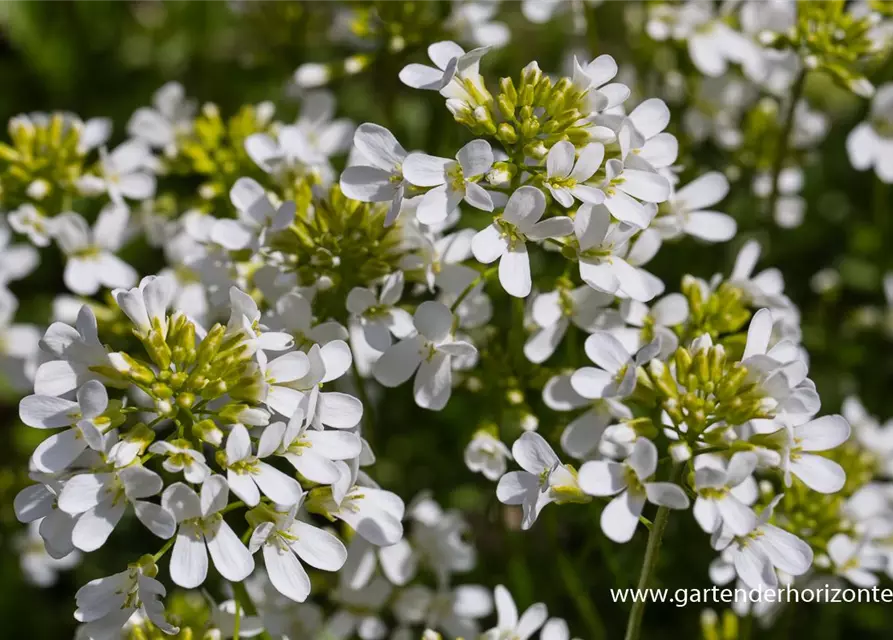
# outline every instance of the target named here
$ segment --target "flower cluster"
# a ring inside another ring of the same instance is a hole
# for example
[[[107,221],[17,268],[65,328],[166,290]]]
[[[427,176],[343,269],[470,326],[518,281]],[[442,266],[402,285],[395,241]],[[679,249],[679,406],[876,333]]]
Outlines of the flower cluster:
[[[893,84],[874,87],[866,78],[893,40],[881,12],[861,3],[740,2],[718,10],[711,1],[692,0],[619,9],[650,48],[691,62],[697,73],[648,84],[607,55],[570,55],[565,73],[546,73],[536,61],[497,81],[487,71],[512,34],[496,3],[453,3],[443,16],[434,3],[363,3],[333,10],[332,40],[360,51],[337,63],[306,62],[294,74],[301,98],[297,118],[280,120],[272,101],[243,106],[231,115],[191,99],[179,83],[169,82],[129,118],[125,139],[109,150],[112,122],[58,112],[14,117],[0,152],[0,201],[9,224],[0,231],[0,303],[4,361],[21,389],[20,422],[41,432],[28,462],[29,483],[14,497],[15,516],[29,527],[18,543],[31,582],[47,586],[94,551],[125,548],[111,575],[86,582],[74,595],[81,638],[233,637],[411,639],[569,640],[570,626],[540,601],[521,613],[505,585],[477,583],[479,522],[457,508],[463,494],[407,493],[388,454],[400,446],[395,423],[419,417],[419,433],[447,423],[461,442],[467,480],[486,487],[488,522],[521,531],[551,525],[558,505],[596,515],[601,531],[587,532],[618,544],[649,537],[640,586],[649,586],[670,512],[691,510],[716,584],[762,590],[838,578],[866,587],[893,573],[893,437],[852,397],[839,415],[823,409],[794,296],[778,269],[757,270],[762,245],[751,237],[740,243],[730,275],[667,277],[661,260],[674,243],[706,251],[737,238],[741,216],[723,203],[737,187],[751,217],[761,212],[786,229],[805,222],[804,177],[829,129],[828,116],[805,98],[807,82],[833,81],[872,103],[844,145],[853,167],[893,182]],[[395,89],[432,102],[455,131],[446,147],[408,150],[399,126],[342,119],[333,93],[318,87],[394,62]],[[18,302],[7,286],[30,275],[44,254],[58,257],[63,286],[48,327],[14,323]],[[525,1],[520,12],[534,25],[570,17],[576,33],[585,32],[588,6]],[[690,162],[697,146],[735,154],[726,168]],[[735,602],[735,612],[770,623],[778,610],[763,603]],[[625,637],[638,639],[645,603],[633,604]]]

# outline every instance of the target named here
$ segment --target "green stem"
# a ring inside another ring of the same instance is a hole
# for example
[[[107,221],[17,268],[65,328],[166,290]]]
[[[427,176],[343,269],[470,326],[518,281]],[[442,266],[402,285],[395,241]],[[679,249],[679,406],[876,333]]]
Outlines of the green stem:
[[[233,640],[239,640],[239,636],[241,619],[241,615],[242,607],[237,597],[235,600],[235,611],[234,615],[233,636]]]
[[[490,268],[480,273],[460,294],[450,307],[450,311],[454,313],[460,305],[476,286],[496,272],[496,268]]]
[[[589,629],[589,637],[595,640],[604,640],[607,636],[603,621],[591,600],[587,597],[585,588],[574,566],[573,562],[568,559],[566,555],[559,550],[558,557],[558,568],[564,583],[581,617]]]
[[[670,510],[665,506],[660,506],[654,519],[652,528],[649,535],[643,565],[637,586],[637,590],[644,596],[644,590],[648,588],[656,568],[663,536],[668,521]],[[643,616],[647,598],[643,597],[634,602],[629,614],[625,636],[625,640],[636,640],[640,638]],[[680,465],[672,472],[671,482],[678,483],[685,465]]]
[[[174,536],[165,542],[165,543],[157,553],[153,557],[153,561],[157,563],[166,553],[170,549],[174,543],[176,538]]]
[[[767,203],[767,216],[773,216],[779,193],[779,179],[789,148],[791,133],[793,128],[796,105],[802,95],[807,74],[805,68],[800,71],[791,88],[789,95],[790,101],[784,114],[781,134],[777,143],[772,167],[770,193]]]
[[[245,503],[242,501],[236,501],[227,505],[224,509],[220,511],[221,514],[225,514],[236,509],[240,508],[245,507]]]

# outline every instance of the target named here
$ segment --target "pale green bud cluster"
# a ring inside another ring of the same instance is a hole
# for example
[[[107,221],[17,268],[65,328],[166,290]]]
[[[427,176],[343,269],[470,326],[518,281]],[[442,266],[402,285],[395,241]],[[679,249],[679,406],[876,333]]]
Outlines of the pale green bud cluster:
[[[81,146],[84,123],[70,115],[54,112],[41,119],[22,116],[11,118],[9,125],[10,143],[0,143],[0,201],[5,210],[10,210],[26,203],[34,204],[46,212],[55,213],[65,208],[78,193],[75,182],[83,175],[89,151]]]
[[[689,348],[679,347],[668,364],[656,359],[645,369],[640,370],[639,379],[655,393],[660,407],[670,418],[681,438],[692,443],[698,441],[714,444],[724,443],[724,430],[753,419],[773,417],[767,410],[764,391],[748,374],[747,366],[729,357],[723,345],[713,345],[693,352]]]
[[[188,133],[180,134],[177,143],[177,155],[167,163],[167,170],[173,174],[198,175],[206,180],[197,190],[203,200],[210,201],[226,197],[235,181],[241,177],[253,177],[262,181],[264,175],[245,151],[245,140],[252,134],[268,132],[274,109],[271,103],[242,106],[237,113],[225,120],[216,105],[209,103],[204,105],[200,113],[194,120]]]
[[[312,206],[299,207],[293,223],[286,229],[269,237],[268,245],[282,269],[296,274],[300,285],[317,287],[314,309],[319,317],[331,317],[345,324],[347,318],[344,302],[351,289],[360,286],[366,286],[396,270],[408,252],[404,245],[403,235],[399,225],[385,226],[384,221],[390,203],[364,203],[346,197],[337,185],[331,188],[326,197],[314,198]]]
[[[181,437],[187,425],[199,439],[208,442],[219,442],[219,429],[200,420],[204,416],[212,415],[226,423],[238,422],[250,405],[259,402],[263,382],[256,365],[251,358],[253,353],[247,336],[241,331],[230,331],[222,324],[215,324],[203,339],[197,342],[195,325],[183,313],[175,313],[165,319],[165,327],[157,323],[145,335],[134,329],[134,334],[144,347],[150,363],[121,351],[110,356],[119,378],[138,387],[151,398],[159,417],[177,418]],[[210,411],[206,404],[227,394],[233,401]]]
[[[797,3],[797,21],[794,27],[783,33],[766,35],[766,44],[781,49],[791,48],[798,52],[807,68],[826,71],[845,87],[858,95],[869,96],[873,93],[873,87],[858,66],[879,52],[869,33],[876,23],[869,15],[858,16],[847,10],[845,0],[809,1]]]
[[[478,95],[477,105],[457,104],[453,100],[447,103],[456,120],[476,135],[494,136],[503,145],[517,165],[525,157],[542,158],[553,144],[561,140],[569,140],[577,146],[584,146],[589,140],[589,133],[583,120],[585,93],[574,86],[571,78],[563,77],[554,82],[543,73],[536,62],[531,62],[521,72],[517,83],[510,77],[501,78],[499,85],[500,91],[494,100],[489,93]],[[480,88],[472,86],[475,95],[481,93]],[[516,167],[509,171],[510,175],[517,171]],[[498,172],[503,168],[493,167]]]
[[[716,289],[706,292],[702,282],[690,276],[685,276],[682,281],[681,292],[687,299],[689,308],[689,319],[684,329],[683,341],[688,341],[702,335],[706,334],[715,340],[722,336],[739,332],[750,319],[751,313],[747,307],[747,300],[743,290],[727,282],[723,282]],[[743,334],[734,340],[740,341],[743,348]]]

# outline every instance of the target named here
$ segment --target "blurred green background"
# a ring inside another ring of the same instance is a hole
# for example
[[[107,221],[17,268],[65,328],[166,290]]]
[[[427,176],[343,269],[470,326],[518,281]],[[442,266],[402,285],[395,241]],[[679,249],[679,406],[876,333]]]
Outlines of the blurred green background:
[[[67,110],[84,117],[109,116],[115,121],[114,143],[124,138],[127,118],[165,82],[178,79],[199,102],[214,101],[227,116],[244,104],[273,100],[279,121],[291,121],[300,107],[288,82],[299,63],[337,61],[357,51],[352,45],[331,43],[326,34],[340,2],[121,2],[3,2],[0,8],[0,120],[28,111]],[[749,238],[759,239],[764,249],[760,267],[777,266],[785,276],[786,290],[803,312],[804,343],[812,358],[811,377],[816,381],[827,412],[837,411],[845,395],[858,392],[870,410],[881,417],[893,416],[891,339],[893,318],[882,293],[881,278],[893,265],[892,194],[869,173],[854,172],[843,148],[846,135],[867,111],[867,104],[817,76],[807,87],[807,98],[831,119],[830,133],[806,165],[806,222],[793,231],[778,228],[750,192],[747,166],[721,209],[737,217],[740,235],[728,245],[710,246],[687,240],[665,247],[649,268],[675,290],[686,272],[706,278],[717,272],[728,273],[738,248]],[[521,607],[541,599],[582,638],[619,638],[626,620],[626,606],[611,603],[607,588],[635,585],[646,541],[642,535],[626,546],[613,545],[598,532],[598,508],[548,508],[533,531],[506,531],[493,486],[464,469],[461,452],[480,419],[510,420],[515,405],[485,406],[465,397],[437,415],[416,408],[401,389],[376,417],[377,480],[407,500],[423,489],[431,489],[442,504],[467,509],[481,561],[467,582],[508,585]],[[0,409],[0,486],[3,492],[0,568],[0,638],[66,638],[73,634],[73,593],[87,580],[119,570],[130,560],[135,537],[148,535],[137,526],[119,530],[101,553],[93,554],[50,589],[37,589],[23,582],[14,540],[22,528],[15,520],[11,499],[26,480],[25,464],[37,436],[17,423],[17,398],[7,393]],[[499,17],[512,27],[512,43],[484,59],[484,75],[491,79],[513,74],[534,58],[545,71],[559,71],[570,48],[614,55],[620,64],[636,71],[645,95],[663,97],[661,74],[670,69],[692,73],[686,54],[673,46],[654,43],[626,25],[621,14],[633,3],[611,2],[587,8],[588,30],[571,36],[566,16],[541,27],[524,20],[517,3],[503,2]],[[418,42],[395,54],[381,52],[366,73],[332,83],[339,100],[339,115],[389,126],[408,149],[423,148],[431,154],[451,155],[469,136],[451,121],[437,93],[414,91],[400,84],[396,74],[408,61],[422,61],[421,46],[445,36],[435,21],[429,33],[417,33]],[[888,605],[803,605],[788,608],[771,632],[753,637],[832,639],[853,633],[858,638],[893,638],[893,616]],[[671,518],[658,576],[660,587],[708,587],[707,566],[715,555],[691,518]],[[20,319],[46,325],[53,296],[63,292],[60,258],[52,247],[42,251],[41,269],[11,287],[20,300]],[[541,382],[517,352],[505,351],[516,376],[489,383],[522,390],[546,437],[557,436],[566,417],[543,411],[538,395]],[[648,606],[644,638],[697,637],[699,607]],[[709,143],[688,148],[678,117],[690,92],[673,108],[672,132],[679,134],[684,181],[709,169],[725,170],[737,160]],[[840,285],[820,295],[810,287],[811,276],[828,266],[840,273]],[[148,272],[161,267],[160,257],[151,251],[133,257]],[[878,85],[893,78],[889,62],[870,77]],[[451,11],[448,2],[429,3],[423,9],[444,17]]]

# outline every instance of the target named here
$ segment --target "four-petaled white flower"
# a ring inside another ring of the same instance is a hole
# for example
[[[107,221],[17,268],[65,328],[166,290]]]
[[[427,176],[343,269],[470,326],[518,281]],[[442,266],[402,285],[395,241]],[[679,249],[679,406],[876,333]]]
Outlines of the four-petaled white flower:
[[[666,214],[662,212],[653,220],[653,227],[659,230],[664,238],[674,238],[684,233],[699,239],[711,242],[724,242],[734,237],[737,231],[737,225],[734,219],[727,214],[709,209],[725,198],[729,189],[728,179],[719,172],[712,171],[702,175],[687,185],[671,193],[666,203],[668,210]]]
[[[499,259],[499,280],[508,294],[517,297],[526,297],[530,293],[532,284],[529,259],[526,244],[527,240],[537,241],[569,235],[573,232],[573,222],[569,217],[561,216],[540,220],[545,212],[546,202],[542,191],[533,186],[525,186],[516,190],[509,199],[502,213],[487,227],[475,235],[472,241],[472,250],[476,259],[487,265]]]
[[[109,205],[101,211],[92,230],[82,216],[73,212],[65,212],[55,217],[52,224],[53,237],[67,258],[63,279],[67,288],[74,293],[82,295],[93,295],[103,286],[110,288],[128,288],[136,284],[137,274],[134,268],[115,254],[124,245],[129,215],[128,210],[122,206]]]
[[[454,357],[470,357],[477,352],[471,343],[455,339],[452,333],[453,315],[448,307],[436,301],[425,301],[417,308],[413,320],[417,333],[389,347],[377,362],[373,370],[375,378],[382,384],[389,387],[399,386],[415,374],[413,394],[417,404],[421,407],[437,411],[442,410],[451,396],[452,372],[451,362]]]
[[[490,169],[494,160],[493,152],[488,142],[484,140],[473,140],[459,150],[455,160],[433,156],[422,153],[411,153],[405,159],[403,168],[405,179],[411,184],[418,187],[433,187],[423,195],[416,209],[416,216],[421,223],[428,225],[442,223],[463,200],[475,208],[492,212],[494,204],[491,195],[478,183]]]
[[[263,187],[251,178],[239,178],[230,191],[230,198],[237,212],[238,219],[222,219],[215,221],[210,231],[210,239],[229,250],[239,250],[251,247],[268,231],[274,232],[283,230],[293,221],[296,209],[294,201],[286,201],[277,207],[271,203]]]
[[[527,640],[542,627],[548,617],[548,611],[545,603],[537,603],[529,607],[519,618],[517,607],[511,594],[503,585],[497,585],[494,591],[494,598],[497,611],[497,626],[483,634],[484,640],[501,640],[506,637],[515,640]]]
[[[295,504],[302,495],[300,484],[262,459],[273,455],[281,442],[273,431],[268,436],[266,428],[260,439],[256,456],[252,452],[251,440],[248,431],[244,425],[236,423],[231,430],[226,442],[225,456],[227,472],[227,481],[231,490],[249,506],[256,506],[260,501],[260,491],[275,503],[289,506]]]
[[[413,330],[412,317],[406,310],[396,306],[402,296],[404,285],[404,273],[398,270],[384,278],[377,296],[373,290],[363,287],[355,287],[348,294],[345,304],[347,310],[356,317],[368,345],[378,351],[385,351],[392,343],[391,335],[400,339],[408,337]]]
[[[170,577],[179,586],[189,589],[197,587],[205,581],[208,568],[208,552],[218,571],[225,579],[235,582],[243,581],[254,569],[255,565],[253,557],[224,519],[220,512],[228,505],[227,481],[223,476],[213,475],[202,484],[201,497],[192,489],[183,483],[175,483],[167,487],[162,497],[162,504],[174,517],[179,526],[170,562]]]
[[[693,515],[705,532],[712,533],[720,526],[724,526],[737,536],[743,536],[751,532],[758,524],[757,516],[747,504],[756,499],[752,475],[759,459],[754,452],[739,451],[733,455],[725,468],[710,463],[702,464],[695,472],[695,490],[698,494],[693,507]]]
[[[132,505],[139,520],[153,533],[162,539],[170,538],[174,533],[175,527],[174,518],[166,508],[142,499],[158,494],[164,485],[159,475],[139,464],[134,465],[106,472],[78,474],[66,481],[58,499],[59,508],[69,514],[79,516],[72,532],[72,541],[77,548],[83,551],[94,551],[103,545],[124,514],[128,505]]]
[[[643,302],[647,302],[663,292],[665,284],[656,277],[631,263],[632,255],[629,244],[631,237],[638,231],[633,225],[611,223],[611,214],[605,206],[584,204],[578,209],[574,222],[574,231],[578,246],[579,268],[581,279],[594,289]]]
[[[364,123],[357,128],[353,142],[361,161],[369,164],[355,164],[346,168],[341,174],[340,185],[346,197],[365,202],[392,202],[386,218],[386,225],[393,224],[399,214],[405,191],[405,182],[403,174],[403,166],[407,153],[390,131],[376,124]]]
[[[646,501],[673,509],[686,509],[689,505],[689,499],[681,487],[671,482],[657,482],[651,480],[657,469],[658,455],[656,445],[646,438],[638,438],[630,455],[623,463],[604,460],[586,462],[580,469],[578,479],[581,488],[585,493],[595,496],[615,496],[602,512],[600,523],[604,534],[613,541],[621,543],[629,541],[635,532]]]
[[[283,595],[297,602],[304,602],[310,593],[311,583],[306,571],[302,565],[301,560],[315,568],[326,571],[338,571],[344,564],[348,553],[342,542],[335,535],[295,518],[305,497],[301,495],[298,501],[285,513],[274,513],[274,520],[261,523],[253,530],[249,543],[249,551],[254,554],[261,547],[268,576],[275,589]]]
[[[515,460],[524,471],[509,472],[500,478],[497,488],[497,498],[505,504],[522,506],[523,514],[521,527],[526,530],[532,526],[545,505],[567,498],[577,498],[581,495],[576,475],[571,469],[563,465],[549,444],[536,432],[528,432],[521,435],[513,444],[512,453]]]
[[[108,638],[119,637],[124,626],[134,614],[141,613],[154,625],[166,634],[175,635],[180,630],[167,621],[161,599],[167,594],[162,583],[146,574],[141,566],[132,566],[126,570],[110,576],[92,580],[78,590],[75,596],[77,607],[74,616],[79,622],[85,623],[78,632],[89,638]]]
[[[121,144],[109,154],[103,146],[100,150],[101,157],[100,162],[101,175],[83,175],[76,183],[81,192],[90,195],[106,192],[116,207],[126,207],[125,198],[135,200],[144,200],[154,196],[156,187],[156,177],[150,170],[154,160],[148,146],[140,140],[132,139]]]
[[[473,472],[481,472],[488,480],[496,481],[505,473],[508,460],[512,457],[510,452],[504,443],[486,431],[477,431],[464,451],[464,460],[467,467]]]
[[[32,454],[32,463],[36,469],[46,473],[57,473],[67,469],[88,446],[97,451],[104,450],[103,431],[111,428],[111,420],[103,415],[108,407],[108,395],[104,386],[96,380],[90,380],[78,389],[76,402],[62,398],[44,395],[29,395],[21,401],[19,409],[20,418],[28,426],[43,429],[69,428],[42,441]]]
[[[832,449],[840,445],[848,439],[850,434],[850,425],[841,415],[828,415],[794,426],[785,426],[767,437],[777,446],[781,459],[780,465],[785,475],[785,482],[789,487],[792,474],[813,490],[827,494],[835,493],[843,487],[846,481],[846,474],[840,464],[826,457],[813,453]]]
[[[549,151],[546,164],[547,172],[544,184],[557,202],[566,208],[573,205],[575,197],[583,202],[600,205],[605,199],[605,194],[597,187],[585,184],[599,169],[605,154],[605,147],[599,142],[590,143],[580,150],[579,157],[575,157],[575,149],[573,144],[567,141],[559,141]]]
[[[846,142],[846,146],[850,161],[855,169],[863,171],[873,167],[878,179],[885,183],[893,183],[893,83],[887,83],[878,88],[873,98],[868,121],[860,123],[850,133]]]

